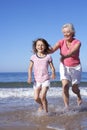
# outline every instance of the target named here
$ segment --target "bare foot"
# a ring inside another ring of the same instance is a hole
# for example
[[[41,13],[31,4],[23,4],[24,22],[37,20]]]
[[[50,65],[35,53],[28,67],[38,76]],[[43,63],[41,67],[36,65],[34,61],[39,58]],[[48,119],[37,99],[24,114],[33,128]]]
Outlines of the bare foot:
[[[44,109],[43,108],[41,105],[38,109],[38,112],[40,112]]]
[[[77,99],[77,103],[79,107],[82,103],[82,100],[81,99]]]
[[[68,105],[67,107],[64,108],[63,112],[66,113],[64,112],[69,112],[70,109]]]

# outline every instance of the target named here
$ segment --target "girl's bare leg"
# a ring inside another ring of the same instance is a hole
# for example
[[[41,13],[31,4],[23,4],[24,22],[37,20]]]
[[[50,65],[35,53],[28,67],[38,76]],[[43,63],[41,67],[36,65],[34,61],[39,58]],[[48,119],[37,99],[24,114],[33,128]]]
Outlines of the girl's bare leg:
[[[40,111],[44,108],[43,107],[40,97],[41,88],[38,88],[34,90],[34,98],[37,103],[41,105],[40,106],[38,109],[38,111]]]
[[[48,92],[48,87],[43,87],[41,91],[41,96],[40,96],[43,107],[43,108],[47,113],[48,111],[48,103],[46,98],[47,90]]]

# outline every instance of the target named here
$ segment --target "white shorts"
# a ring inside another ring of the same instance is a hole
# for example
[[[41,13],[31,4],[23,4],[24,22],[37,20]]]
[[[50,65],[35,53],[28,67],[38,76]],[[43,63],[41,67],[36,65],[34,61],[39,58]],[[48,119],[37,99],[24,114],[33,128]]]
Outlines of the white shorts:
[[[47,80],[41,83],[39,82],[34,82],[33,88],[36,89],[40,87],[48,87],[49,89],[50,85],[50,80]]]
[[[80,64],[74,67],[70,67],[64,66],[61,62],[60,64],[60,80],[66,79],[70,81],[72,84],[72,85],[75,84],[79,84],[81,80],[81,78],[82,68]]]

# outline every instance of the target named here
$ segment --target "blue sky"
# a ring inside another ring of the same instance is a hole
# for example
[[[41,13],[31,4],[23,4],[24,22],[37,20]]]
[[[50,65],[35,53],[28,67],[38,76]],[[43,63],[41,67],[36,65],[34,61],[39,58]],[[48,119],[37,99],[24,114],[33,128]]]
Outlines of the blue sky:
[[[62,25],[66,23],[71,23],[75,26],[76,34],[76,38],[80,40],[82,44],[80,53],[80,57],[83,69],[83,71],[87,71],[87,0],[80,1],[80,0],[29,0],[0,0],[0,72],[27,72],[30,57],[32,54],[32,41],[40,37],[45,38],[49,43],[52,47],[59,39],[63,38],[63,33],[62,35],[61,29]],[[56,69],[56,71],[59,71],[59,51],[58,51],[53,54],[52,54],[54,65]]]

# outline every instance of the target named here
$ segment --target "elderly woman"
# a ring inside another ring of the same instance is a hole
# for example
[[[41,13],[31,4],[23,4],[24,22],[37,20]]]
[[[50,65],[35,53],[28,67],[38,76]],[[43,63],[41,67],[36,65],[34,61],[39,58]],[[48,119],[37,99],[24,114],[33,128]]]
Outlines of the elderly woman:
[[[81,75],[82,69],[80,60],[79,55],[81,44],[81,42],[73,36],[75,36],[75,31],[74,26],[70,23],[68,24],[63,25],[62,30],[62,32],[64,36],[64,38],[60,40],[52,47],[51,52],[52,53],[59,49],[60,49],[60,56],[61,54],[60,63],[60,78],[62,82],[63,93],[63,97],[64,103],[66,108],[69,109],[69,85],[71,82],[72,87],[72,91],[77,95],[77,103],[79,106],[82,102],[82,101],[79,88],[79,84],[81,79]]]

